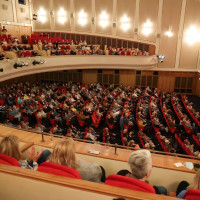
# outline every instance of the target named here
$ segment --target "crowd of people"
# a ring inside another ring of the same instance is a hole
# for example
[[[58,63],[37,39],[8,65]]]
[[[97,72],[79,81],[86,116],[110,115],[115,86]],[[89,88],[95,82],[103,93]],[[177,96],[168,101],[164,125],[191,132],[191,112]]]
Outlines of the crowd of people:
[[[21,41],[17,38],[13,37],[10,34],[9,35],[4,25],[1,31],[0,42],[0,51],[11,51],[15,53],[19,57],[24,57],[37,56],[41,53],[38,54],[38,50],[42,50],[46,52],[47,55],[107,55],[105,54],[112,55],[116,55],[139,56],[149,56],[149,52],[140,50],[137,48],[126,48],[122,47],[118,48],[108,47],[107,50],[100,49],[100,44],[92,45],[88,44],[86,40],[74,41],[71,39],[62,39],[61,37],[51,36],[46,33],[37,34],[33,34],[30,36],[25,34],[21,36]]]
[[[110,46],[110,47],[107,48],[109,56],[110,55],[116,55],[131,56],[149,56],[149,52],[140,50],[139,48],[123,48],[125,47],[118,48],[114,48]]]
[[[7,155],[6,159],[16,159],[21,167],[32,170],[36,170],[48,173],[54,173],[58,175],[58,173],[63,173],[63,176],[78,178],[89,181],[100,183],[100,182],[104,183],[108,185],[112,185],[112,179],[116,185],[116,180],[120,180],[118,187],[122,187],[130,189],[129,184],[127,187],[127,180],[132,186],[133,190],[145,191],[146,192],[167,195],[168,193],[166,188],[162,186],[151,186],[148,181],[149,176],[150,177],[152,169],[152,159],[150,151],[146,150],[138,150],[131,153],[128,162],[131,171],[125,170],[123,169],[118,172],[117,175],[111,175],[106,178],[106,174],[105,169],[101,166],[95,163],[89,163],[84,160],[79,158],[75,153],[75,144],[72,138],[65,138],[57,141],[52,152],[48,150],[41,150],[40,152],[36,152],[34,147],[32,147],[26,160],[21,160],[21,153],[19,147],[19,142],[17,136],[12,135],[8,135],[3,138],[0,142],[0,157],[3,161]],[[177,189],[177,197],[182,199],[186,196],[187,190],[195,189],[199,190],[200,188],[199,181],[200,183],[200,171],[199,169],[194,179],[193,185],[189,185],[188,183],[184,181],[180,183]],[[66,176],[66,171],[70,172]]]
[[[163,142],[168,152],[175,153],[184,153],[173,134],[169,131],[169,128],[161,112],[161,105],[159,101],[161,94],[157,89],[152,90],[148,87],[144,89],[120,86],[118,87],[111,86],[107,88],[100,84],[82,85],[78,83],[44,83],[15,83],[3,86],[0,90],[0,100],[7,108],[7,112],[8,118],[5,123],[12,126],[17,126],[23,129],[33,129],[38,132],[49,132],[56,135],[62,135],[74,138],[83,139],[121,145],[132,147],[139,146],[151,150],[159,150],[163,151],[160,142],[157,137]],[[199,147],[195,143],[191,136],[184,132],[183,128],[172,109],[169,99],[170,95],[167,93],[163,93],[163,109],[169,121],[177,121],[175,124],[179,135],[185,145],[194,155],[199,156]],[[199,129],[195,129],[194,135],[198,135]]]

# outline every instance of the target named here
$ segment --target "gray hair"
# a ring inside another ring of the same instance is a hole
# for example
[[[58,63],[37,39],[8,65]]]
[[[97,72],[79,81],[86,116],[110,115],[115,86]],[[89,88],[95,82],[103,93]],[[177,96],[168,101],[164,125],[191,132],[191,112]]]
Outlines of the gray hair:
[[[129,158],[128,163],[130,166],[132,173],[132,175],[137,179],[141,179],[143,178],[148,174],[146,173],[152,169],[152,160],[150,151],[146,150],[137,150],[137,151],[132,152]]]
[[[81,175],[82,179],[85,180],[95,182],[101,182],[102,172],[101,168],[98,164],[94,163],[86,163],[82,161],[80,162],[79,160],[79,168],[77,169]]]

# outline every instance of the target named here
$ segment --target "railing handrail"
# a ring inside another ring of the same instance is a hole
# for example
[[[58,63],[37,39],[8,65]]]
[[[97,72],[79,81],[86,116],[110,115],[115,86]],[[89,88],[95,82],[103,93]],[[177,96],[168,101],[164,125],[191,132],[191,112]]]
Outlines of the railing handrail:
[[[97,144],[104,145],[106,144],[107,146],[116,148],[132,150],[138,150],[138,148],[131,147],[119,145],[106,143],[94,141],[87,140],[75,138],[73,138],[73,140],[81,142],[85,142],[93,144]],[[152,153],[166,155],[166,156],[168,155],[178,157],[179,157],[187,158],[192,159],[190,158],[200,160],[200,158],[196,156],[191,156],[183,154],[172,153],[159,151],[153,150],[148,150]],[[40,133],[37,132],[33,130],[28,129],[30,130],[23,129],[16,127],[11,127],[7,125],[4,124],[0,124],[0,125],[21,130],[34,133],[39,134],[41,134],[41,140],[42,138],[42,134],[48,136],[59,138],[69,138],[68,136],[64,136],[52,134],[44,132]]]

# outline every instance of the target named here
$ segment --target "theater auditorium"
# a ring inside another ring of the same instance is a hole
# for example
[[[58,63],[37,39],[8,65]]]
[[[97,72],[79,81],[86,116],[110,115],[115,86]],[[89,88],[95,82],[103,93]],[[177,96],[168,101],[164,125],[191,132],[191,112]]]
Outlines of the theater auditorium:
[[[0,200],[28,199],[71,200],[87,199],[124,200],[129,199],[138,200],[177,199],[200,200],[200,11],[200,0],[41,0],[0,0]]]

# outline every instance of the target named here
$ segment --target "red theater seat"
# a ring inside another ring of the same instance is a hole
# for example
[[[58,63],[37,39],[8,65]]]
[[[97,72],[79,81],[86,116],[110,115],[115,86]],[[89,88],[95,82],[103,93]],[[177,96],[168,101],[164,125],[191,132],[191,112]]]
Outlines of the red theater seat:
[[[194,189],[190,189],[192,190],[188,190],[185,195],[184,199],[189,200],[199,200],[200,198],[200,190]]]
[[[54,163],[49,162],[45,162],[40,165],[39,164],[38,171],[56,175],[68,177],[72,178],[81,179],[81,177],[80,173],[76,170],[72,168],[65,166]]]
[[[105,184],[114,186],[123,188],[130,189],[138,191],[146,192],[151,193],[155,193],[155,191],[153,187],[145,182],[132,178],[118,175],[112,175],[108,176],[105,182]]]
[[[18,161],[14,158],[10,156],[0,153],[0,163],[4,164],[9,165],[20,167],[20,165]]]

